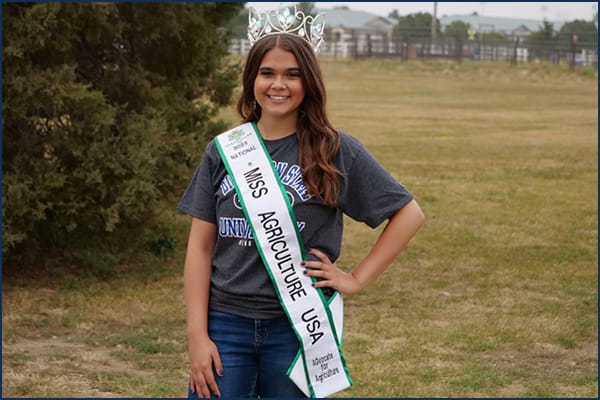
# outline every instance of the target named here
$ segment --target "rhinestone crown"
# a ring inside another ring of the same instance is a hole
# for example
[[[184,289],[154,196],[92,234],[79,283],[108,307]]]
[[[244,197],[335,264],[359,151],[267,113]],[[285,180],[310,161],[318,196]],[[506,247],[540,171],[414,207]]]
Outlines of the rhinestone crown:
[[[248,37],[251,46],[259,39],[267,35],[285,33],[294,34],[302,38],[310,44],[315,52],[318,53],[319,48],[323,41],[324,27],[324,13],[320,13],[314,17],[305,15],[304,12],[297,10],[295,4],[293,4],[293,14],[289,7],[285,7],[282,11],[279,7],[275,10],[269,10],[264,12],[260,12],[253,7],[249,8],[249,14]]]

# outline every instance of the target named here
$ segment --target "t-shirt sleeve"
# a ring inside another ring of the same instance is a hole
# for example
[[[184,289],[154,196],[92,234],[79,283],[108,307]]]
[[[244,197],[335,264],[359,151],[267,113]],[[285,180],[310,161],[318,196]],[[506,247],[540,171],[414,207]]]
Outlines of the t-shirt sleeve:
[[[351,218],[365,223],[373,229],[389,218],[413,199],[411,193],[388,172],[372,155],[362,144],[352,137],[347,136],[346,146],[342,150],[345,154],[341,155],[342,173],[343,173],[340,197],[338,204],[340,209]]]
[[[216,154],[216,148],[212,140],[208,145],[200,163],[197,168],[180,201],[177,208],[181,211],[192,216],[209,222],[216,223],[217,219],[216,214],[216,189],[214,186],[212,177],[214,173]]]

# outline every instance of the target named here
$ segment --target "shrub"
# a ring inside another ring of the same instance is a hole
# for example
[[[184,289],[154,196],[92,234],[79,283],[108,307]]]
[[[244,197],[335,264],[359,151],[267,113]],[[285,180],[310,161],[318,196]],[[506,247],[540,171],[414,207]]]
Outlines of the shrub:
[[[9,262],[25,257],[46,257],[51,249],[63,254],[71,247],[88,247],[109,243],[126,245],[156,223],[156,215],[162,201],[175,204],[200,156],[207,137],[218,129],[212,120],[221,106],[228,104],[239,74],[238,66],[227,65],[225,59],[229,35],[224,27],[241,9],[243,3],[3,3],[3,133],[2,144],[3,258]]]

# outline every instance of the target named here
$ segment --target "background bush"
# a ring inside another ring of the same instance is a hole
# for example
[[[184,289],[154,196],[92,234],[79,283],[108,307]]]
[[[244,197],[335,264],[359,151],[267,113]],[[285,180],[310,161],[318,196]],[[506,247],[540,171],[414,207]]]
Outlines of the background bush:
[[[225,62],[229,33],[225,26],[243,8],[241,3],[3,3],[3,50],[2,171],[3,231],[2,252],[5,263],[43,258],[62,257],[77,249],[94,248],[114,249],[144,243],[143,237],[155,227],[161,203],[173,209],[201,154],[207,137],[223,128],[211,120],[221,106],[229,103],[239,72],[238,67]]]

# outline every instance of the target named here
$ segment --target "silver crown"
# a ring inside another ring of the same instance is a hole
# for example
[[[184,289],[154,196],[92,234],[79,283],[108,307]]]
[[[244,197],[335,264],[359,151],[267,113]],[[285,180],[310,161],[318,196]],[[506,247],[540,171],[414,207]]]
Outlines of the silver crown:
[[[303,11],[298,11],[295,4],[293,4],[293,14],[287,6],[282,11],[279,7],[275,10],[269,10],[264,12],[260,12],[253,7],[249,8],[249,14],[248,37],[251,46],[258,40],[266,35],[285,33],[294,34],[302,38],[310,44],[315,52],[318,53],[319,48],[323,41],[324,27],[324,13],[320,13],[314,17],[305,15]]]

